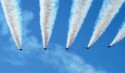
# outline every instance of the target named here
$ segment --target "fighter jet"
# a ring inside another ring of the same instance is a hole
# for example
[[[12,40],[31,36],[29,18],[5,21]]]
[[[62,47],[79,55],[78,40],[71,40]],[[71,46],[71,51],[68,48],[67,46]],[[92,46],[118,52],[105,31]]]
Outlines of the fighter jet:
[[[108,47],[109,48],[111,48],[110,44]]]
[[[67,50],[69,50],[69,48],[64,48]]]
[[[21,48],[18,50],[23,51],[23,49]]]
[[[65,50],[73,49],[74,48],[70,48],[66,47]]]
[[[44,48],[44,50],[47,50],[47,48]]]
[[[90,49],[90,47],[86,47],[86,49]]]

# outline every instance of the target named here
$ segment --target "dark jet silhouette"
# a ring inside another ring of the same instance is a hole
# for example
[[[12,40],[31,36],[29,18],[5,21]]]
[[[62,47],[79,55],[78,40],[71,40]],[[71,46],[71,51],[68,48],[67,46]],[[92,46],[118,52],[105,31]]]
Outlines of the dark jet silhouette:
[[[67,50],[69,50],[69,48],[64,48]]]
[[[86,47],[86,49],[90,49],[90,47]]]
[[[44,48],[44,50],[47,50],[47,48]]]
[[[21,48],[18,50],[23,51],[23,49]]]
[[[111,48],[110,44],[108,47],[109,48]]]

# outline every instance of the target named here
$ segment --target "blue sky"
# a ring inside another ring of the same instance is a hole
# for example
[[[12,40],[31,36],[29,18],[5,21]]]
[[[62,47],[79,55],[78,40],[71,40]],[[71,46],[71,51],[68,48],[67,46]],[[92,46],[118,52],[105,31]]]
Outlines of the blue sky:
[[[120,28],[125,17],[125,2],[123,5],[120,10],[120,11],[115,17],[106,31],[92,47],[88,50],[86,50],[86,47],[89,41],[93,31],[94,25],[95,27],[95,22],[99,13],[103,0],[93,0],[93,2],[91,8],[90,8],[86,18],[80,31],[74,43],[71,45],[70,50],[66,51],[65,50],[67,36],[69,19],[71,10],[72,0],[59,0],[59,7],[51,39],[48,46],[50,48],[46,51],[44,51],[42,47],[42,42],[39,18],[39,1],[37,0],[21,0],[20,5],[22,12],[23,22],[22,27],[23,41],[23,45],[24,51],[20,52],[17,48],[13,40],[8,27],[5,20],[3,11],[1,5],[0,6],[0,54],[1,52],[0,59],[0,73],[83,73],[125,73],[125,56],[125,51],[124,46],[125,40],[123,40],[111,48],[107,48],[107,44],[108,46],[114,38]]]

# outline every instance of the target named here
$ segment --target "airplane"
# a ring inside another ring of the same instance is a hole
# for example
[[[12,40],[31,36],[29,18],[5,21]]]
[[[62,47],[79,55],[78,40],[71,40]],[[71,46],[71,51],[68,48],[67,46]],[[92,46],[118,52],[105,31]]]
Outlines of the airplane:
[[[109,44],[108,48],[112,47],[110,46]]]
[[[74,49],[72,48],[66,47],[65,50]]]
[[[45,50],[49,49],[45,47],[44,50]]]
[[[23,51],[23,49],[21,48],[18,50]]]
[[[67,50],[69,50],[69,48],[64,48]]]
[[[86,47],[86,49],[90,49],[90,47]]]

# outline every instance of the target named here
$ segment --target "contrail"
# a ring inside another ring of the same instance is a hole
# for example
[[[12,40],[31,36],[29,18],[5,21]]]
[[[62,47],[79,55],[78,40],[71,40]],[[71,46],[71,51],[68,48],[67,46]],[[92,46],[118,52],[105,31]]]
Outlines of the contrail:
[[[111,46],[115,44],[125,38],[125,22],[124,22],[122,27],[121,28],[112,42],[109,46]]]
[[[43,44],[44,48],[46,48],[50,39],[52,33],[53,25],[54,27],[54,22],[56,18],[57,11],[58,7],[58,1],[60,0],[40,0],[40,22],[42,34]]]
[[[98,19],[96,23],[96,26],[95,26],[93,34],[87,47],[89,48],[90,47],[93,45],[104,32],[108,26],[111,22],[112,20],[119,11],[120,8],[125,1],[125,0],[104,0],[102,8],[99,15]]]
[[[18,48],[21,49],[22,48],[22,44],[21,31],[21,26],[20,28],[21,22],[21,18],[20,13],[21,15],[20,10],[18,3],[19,3],[18,0],[1,0],[2,5],[6,20],[12,35],[14,40],[15,41]]]
[[[66,48],[70,48],[68,47],[72,44],[76,37],[82,25],[82,23],[83,23],[89,9],[93,0],[73,0],[73,4],[71,12],[71,15],[69,23],[69,28],[67,41]]]

